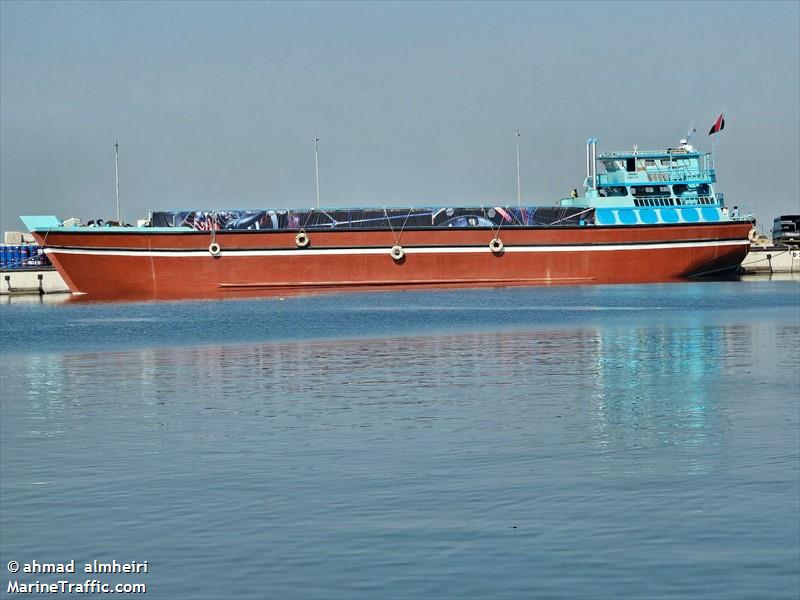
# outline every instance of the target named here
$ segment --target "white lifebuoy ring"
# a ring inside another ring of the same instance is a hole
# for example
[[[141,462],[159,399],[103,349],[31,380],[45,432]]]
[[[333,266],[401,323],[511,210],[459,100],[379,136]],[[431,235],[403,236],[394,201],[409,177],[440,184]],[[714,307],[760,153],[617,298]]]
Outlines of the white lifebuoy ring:
[[[504,248],[503,242],[498,238],[494,238],[489,244],[489,248],[493,253],[498,254],[502,252]]]
[[[396,245],[391,248],[390,255],[395,261],[399,261],[403,259],[405,255],[404,249],[400,245]]]
[[[310,238],[305,232],[301,231],[296,235],[295,239],[296,245],[300,248],[304,248],[308,246],[310,242]]]
[[[754,227],[749,231],[748,235],[748,239],[752,242],[756,242],[759,238],[759,234],[756,228]]]
[[[209,245],[208,249],[209,253],[213,256],[217,256],[221,253],[221,248],[219,244],[215,242],[213,242]]]

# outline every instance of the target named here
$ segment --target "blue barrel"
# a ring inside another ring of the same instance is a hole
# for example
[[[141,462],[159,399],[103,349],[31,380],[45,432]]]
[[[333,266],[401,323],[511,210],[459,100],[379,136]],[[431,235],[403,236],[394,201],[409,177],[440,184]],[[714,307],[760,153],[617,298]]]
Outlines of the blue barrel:
[[[8,256],[7,247],[4,245],[0,247],[0,268],[5,268],[7,264],[7,258]]]
[[[31,257],[30,248],[27,244],[21,246],[20,254],[21,256],[21,262],[20,267],[25,268],[29,266],[28,262]]]
[[[21,256],[21,251],[20,246],[16,245],[11,245],[11,262],[10,266],[13,270],[19,268],[20,264]]]

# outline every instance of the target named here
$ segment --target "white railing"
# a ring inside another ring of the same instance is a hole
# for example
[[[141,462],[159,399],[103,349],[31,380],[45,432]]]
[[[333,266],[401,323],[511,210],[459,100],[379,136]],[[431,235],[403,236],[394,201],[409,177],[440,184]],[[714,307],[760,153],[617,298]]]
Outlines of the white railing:
[[[641,171],[631,172],[623,171],[597,174],[598,184],[625,183],[656,182],[710,181],[714,181],[715,173],[714,169],[702,170],[672,169],[652,171]]]
[[[611,152],[604,152],[599,154],[597,158],[601,160],[605,158],[617,159],[624,158],[667,158],[671,156],[685,157],[686,155],[695,156],[708,156],[710,153],[705,153],[695,150],[688,150],[678,147],[665,150],[643,150]]]

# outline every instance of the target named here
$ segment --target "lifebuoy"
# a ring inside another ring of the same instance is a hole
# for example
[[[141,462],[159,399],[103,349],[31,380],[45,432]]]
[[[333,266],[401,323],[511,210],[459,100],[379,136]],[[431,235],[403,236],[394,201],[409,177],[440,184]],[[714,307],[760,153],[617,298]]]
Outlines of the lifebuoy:
[[[748,239],[752,242],[756,242],[759,238],[759,234],[756,228],[754,227],[749,231],[748,235]]]
[[[308,246],[310,242],[310,238],[305,232],[301,231],[296,235],[295,239],[296,245],[300,248],[304,248]]]
[[[498,254],[502,252],[504,248],[503,242],[498,238],[493,238],[489,244],[489,248],[493,253]]]
[[[395,261],[399,261],[403,259],[405,255],[404,249],[400,245],[396,245],[391,248],[390,255]]]
[[[213,256],[217,256],[221,253],[221,248],[219,244],[215,242],[213,242],[209,245],[208,249],[209,253]]]

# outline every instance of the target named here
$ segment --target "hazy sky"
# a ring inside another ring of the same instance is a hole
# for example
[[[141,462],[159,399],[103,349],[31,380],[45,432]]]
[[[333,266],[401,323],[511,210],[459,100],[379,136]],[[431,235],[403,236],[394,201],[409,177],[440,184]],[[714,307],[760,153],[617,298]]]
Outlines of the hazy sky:
[[[491,204],[516,202],[515,130],[520,128],[523,202],[551,204],[583,183],[585,138],[599,136],[599,150],[662,148],[678,143],[693,118],[697,120],[696,146],[710,150],[708,130],[724,109],[727,127],[720,135],[717,162],[719,185],[729,204],[751,207],[762,222],[780,213],[800,212],[800,2],[689,2],[373,3],[3,2],[0,11],[0,229],[22,229],[18,214],[55,214],[61,217],[110,218],[114,213],[114,138],[120,142],[120,196],[125,220],[145,217],[148,209],[307,207],[314,205],[314,134],[320,137],[320,176],[322,205]]]

